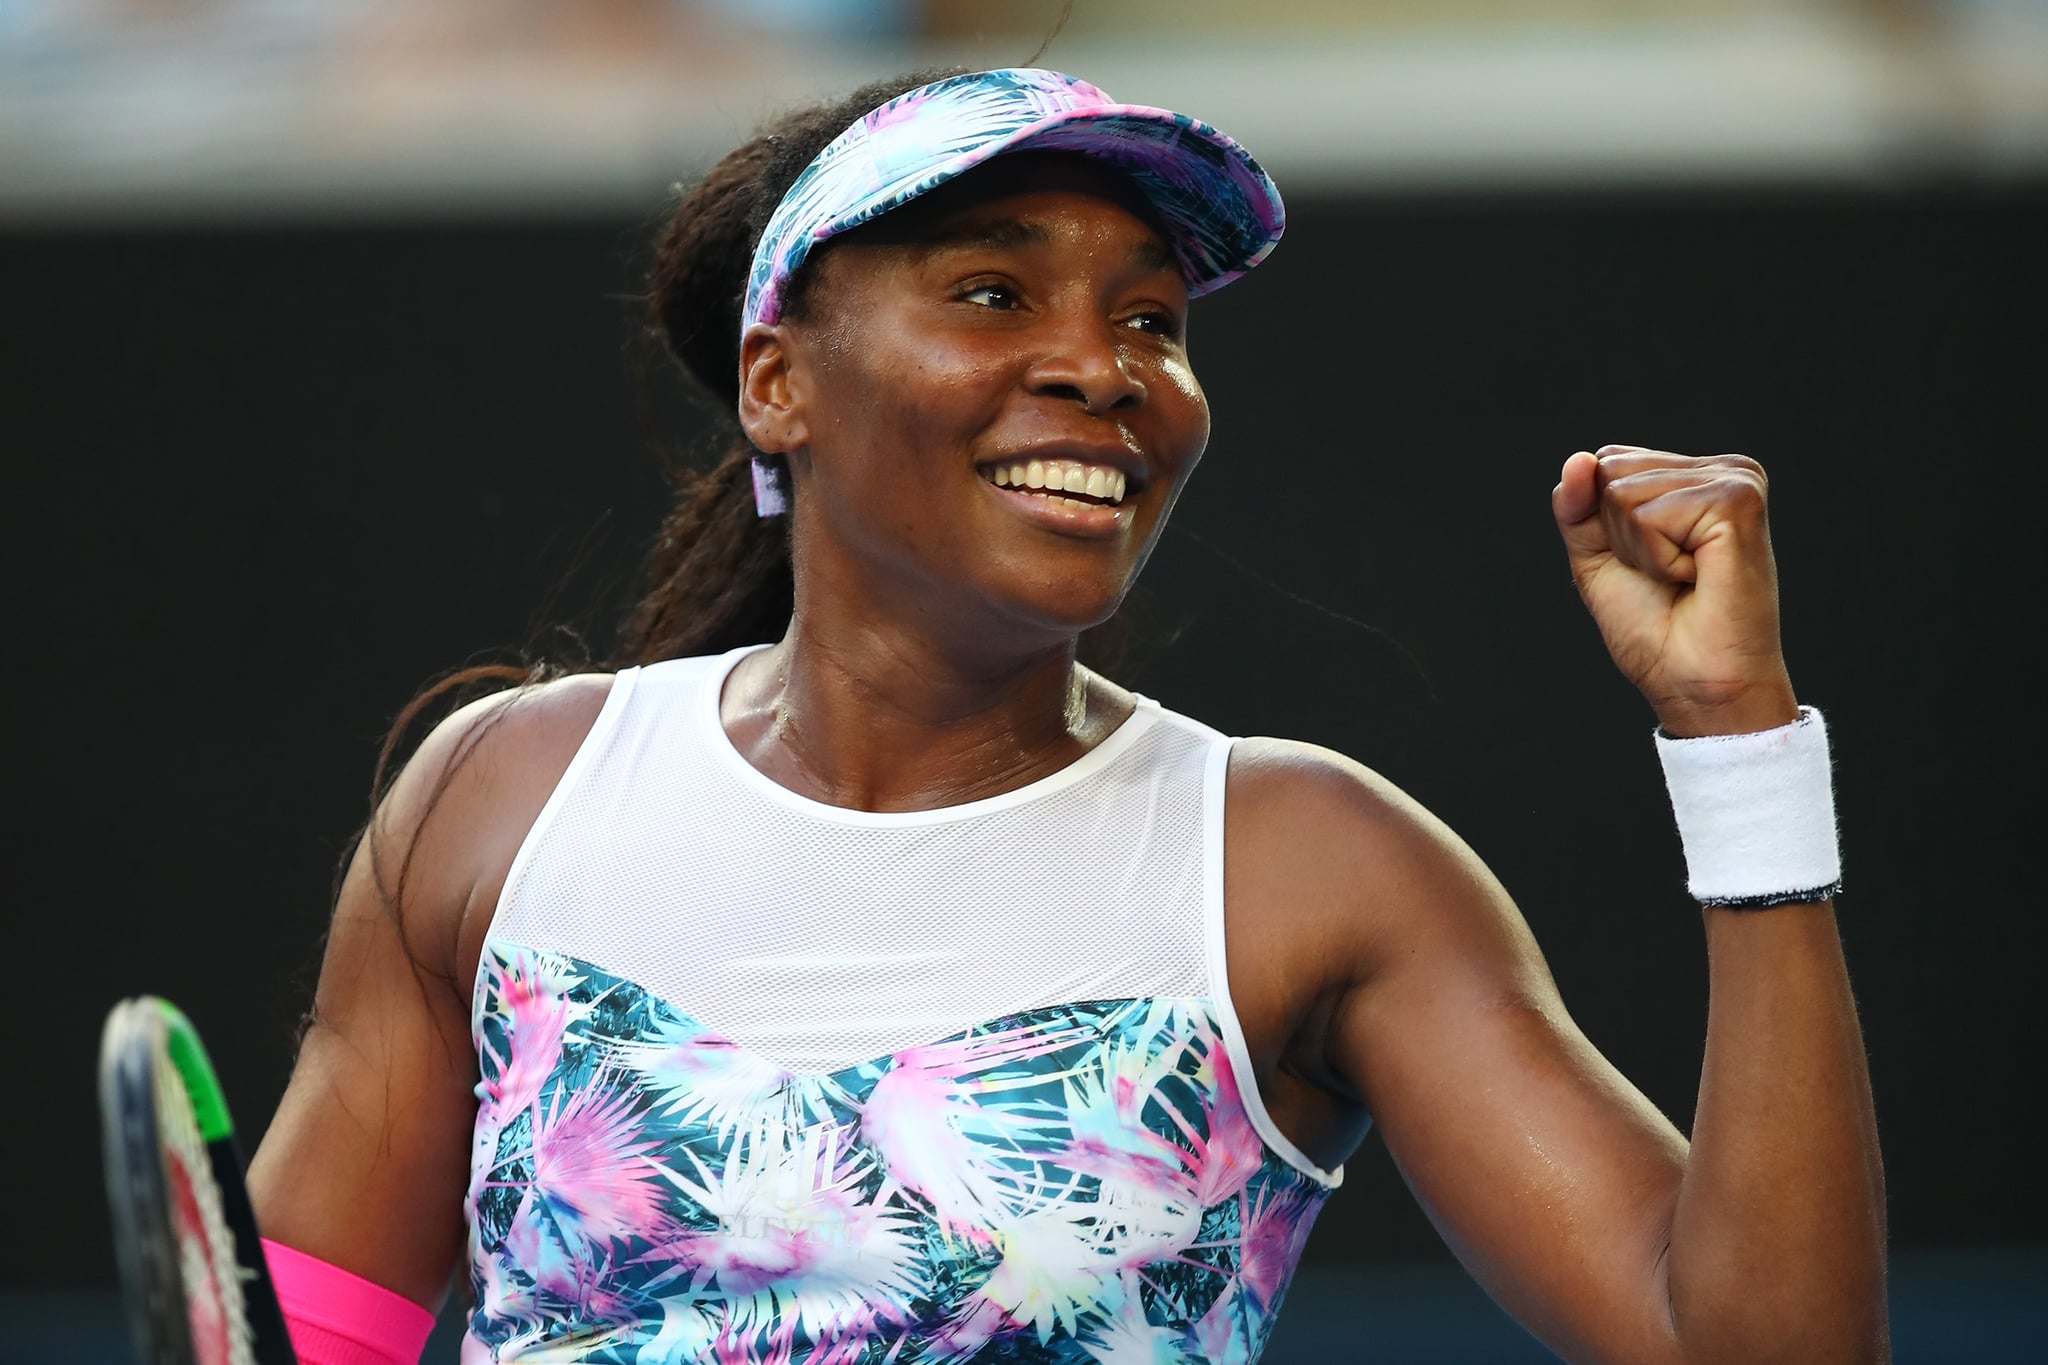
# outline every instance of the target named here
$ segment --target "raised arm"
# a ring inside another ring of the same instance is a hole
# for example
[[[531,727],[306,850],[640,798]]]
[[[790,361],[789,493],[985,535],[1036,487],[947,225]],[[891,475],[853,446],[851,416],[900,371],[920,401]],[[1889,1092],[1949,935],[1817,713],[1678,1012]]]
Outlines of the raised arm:
[[[250,1165],[249,1188],[265,1236],[433,1310],[442,1302],[461,1246],[477,1064],[469,1037],[469,992],[482,939],[511,859],[602,704],[610,679],[591,675],[474,703],[436,728],[394,784],[346,872],[332,920],[309,1026],[284,1098]]]
[[[1328,752],[1268,741],[1242,747],[1232,766],[1229,896],[1293,905],[1311,956],[1328,965],[1327,1005],[1308,1014],[1328,1084],[1371,1110],[1401,1171],[1455,1252],[1508,1311],[1570,1360],[1612,1362],[1878,1361],[1887,1358],[1882,1177],[1863,1051],[1831,905],[1824,902],[1704,911],[1711,984],[1705,1057],[1691,1143],[1589,1044],[1567,1015],[1533,940],[1506,893],[1456,836],[1379,778]],[[1578,581],[1617,661],[1651,701],[1668,732],[1693,736],[1779,727],[1797,714],[1781,657],[1761,470],[1739,457],[1706,460],[1615,447],[1568,462],[1554,500]],[[1581,847],[1558,850],[1568,860],[1601,857],[1597,828]]]

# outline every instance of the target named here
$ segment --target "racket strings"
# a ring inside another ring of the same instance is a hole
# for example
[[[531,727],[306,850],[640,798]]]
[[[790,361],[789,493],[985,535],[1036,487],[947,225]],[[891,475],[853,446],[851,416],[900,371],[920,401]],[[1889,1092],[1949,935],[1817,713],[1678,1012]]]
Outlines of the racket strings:
[[[235,1239],[229,1227],[204,1142],[199,1132],[191,1099],[160,1033],[152,1037],[152,1074],[159,1144],[163,1157],[194,1349],[199,1365],[257,1365],[243,1295],[244,1271],[237,1260]]]

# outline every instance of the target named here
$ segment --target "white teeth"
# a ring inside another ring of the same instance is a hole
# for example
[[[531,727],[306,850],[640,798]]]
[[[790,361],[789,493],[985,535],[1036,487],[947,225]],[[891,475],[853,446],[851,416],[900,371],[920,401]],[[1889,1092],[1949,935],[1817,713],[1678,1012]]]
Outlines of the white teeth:
[[[1116,505],[1122,503],[1130,482],[1125,474],[1111,467],[1058,461],[1032,460],[1013,464],[987,466],[982,469],[983,477],[998,487],[1043,490],[1051,500],[1074,506]],[[1067,493],[1082,494],[1094,502],[1061,496]]]

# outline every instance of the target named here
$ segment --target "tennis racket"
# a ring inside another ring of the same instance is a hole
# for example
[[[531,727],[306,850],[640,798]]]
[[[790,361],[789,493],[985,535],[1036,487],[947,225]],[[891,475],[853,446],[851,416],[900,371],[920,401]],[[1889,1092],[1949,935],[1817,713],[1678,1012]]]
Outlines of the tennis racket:
[[[109,1012],[102,1032],[99,1084],[107,1189],[126,1306],[141,1365],[296,1365],[263,1255],[226,1104],[197,1032],[183,1014],[165,1000],[145,996],[122,1001]]]

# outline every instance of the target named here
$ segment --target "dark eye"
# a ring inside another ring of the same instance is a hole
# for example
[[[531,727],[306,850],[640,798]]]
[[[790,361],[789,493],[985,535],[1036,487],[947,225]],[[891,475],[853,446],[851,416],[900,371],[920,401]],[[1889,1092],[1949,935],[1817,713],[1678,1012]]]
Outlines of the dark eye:
[[[1172,313],[1162,310],[1149,310],[1134,315],[1128,319],[1129,323],[1144,331],[1170,339],[1177,339],[1181,334],[1181,320]]]
[[[963,301],[979,303],[990,308],[1006,311],[1016,308],[1019,302],[1017,292],[1009,286],[1001,283],[990,283],[976,286],[967,290],[960,296]]]

